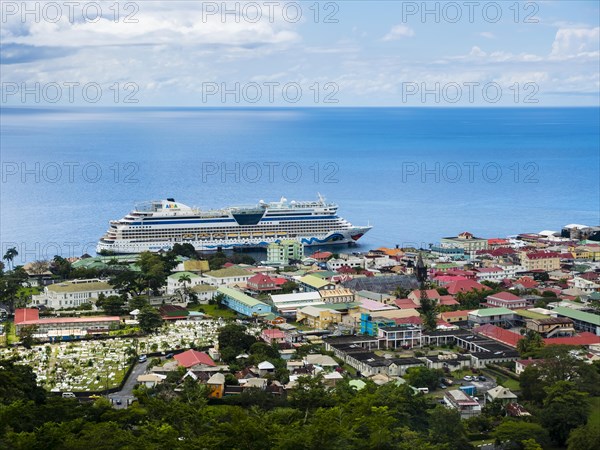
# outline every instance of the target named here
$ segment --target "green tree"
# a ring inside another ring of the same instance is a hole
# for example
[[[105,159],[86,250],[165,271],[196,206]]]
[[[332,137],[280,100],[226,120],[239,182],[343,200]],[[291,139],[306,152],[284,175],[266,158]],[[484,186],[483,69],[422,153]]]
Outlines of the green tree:
[[[36,341],[34,335],[38,329],[38,325],[26,325],[21,328],[19,335],[22,345],[29,350]]]
[[[590,419],[587,424],[572,430],[567,441],[568,450],[597,450],[600,439],[600,424],[596,421],[592,422]]]
[[[6,304],[9,308],[9,313],[13,315],[15,308],[23,306],[23,298],[18,295],[22,288],[23,284],[27,282],[28,276],[24,269],[20,266],[11,271],[3,274],[0,277],[0,302]]]
[[[520,356],[524,358],[530,356],[538,356],[540,351],[544,345],[544,340],[540,334],[532,330],[527,330],[524,335],[517,343],[517,351],[519,352]]]
[[[250,347],[256,342],[256,338],[246,333],[246,327],[236,324],[228,324],[219,330],[218,339],[219,347],[222,351],[222,356],[225,358],[223,350],[229,348],[234,359],[237,354],[249,351]]]
[[[112,295],[104,298],[99,297],[96,303],[97,306],[103,309],[103,310],[107,315],[116,316],[123,315],[125,302],[121,296]]]
[[[439,405],[430,412],[430,437],[432,442],[438,444],[449,444],[449,448],[456,449],[470,449],[471,447],[466,436],[466,433],[458,411]]]
[[[140,329],[145,333],[149,333],[153,332],[162,326],[163,320],[159,312],[154,308],[150,306],[144,306],[140,311],[138,317]]]
[[[586,423],[589,413],[589,407],[586,394],[579,391],[573,382],[565,381],[559,381],[546,389],[547,394],[540,414],[541,422],[548,431],[552,440],[560,446],[564,446],[572,430]]]
[[[150,305],[149,304],[148,298],[144,296],[135,296],[131,298],[130,298],[128,302],[129,307],[131,310],[140,309],[140,310],[146,306]]]
[[[15,257],[19,254],[15,247],[10,247],[12,248],[8,248],[3,257],[3,259],[7,261],[7,265],[9,269],[13,269],[13,261]]]
[[[540,424],[520,421],[512,419],[506,419],[491,433],[498,443],[510,443],[505,445],[505,447],[515,449],[525,449],[524,442],[532,439],[544,447],[548,445],[549,441],[547,432]]]
[[[429,298],[426,290],[424,284],[421,284],[420,295],[420,313],[424,328],[429,331],[435,331],[437,327],[437,309],[435,300]]]
[[[425,367],[413,367],[408,369],[404,379],[412,386],[418,388],[426,387],[432,390],[436,389],[439,384],[440,378],[444,376],[443,371],[438,369],[429,369]]]

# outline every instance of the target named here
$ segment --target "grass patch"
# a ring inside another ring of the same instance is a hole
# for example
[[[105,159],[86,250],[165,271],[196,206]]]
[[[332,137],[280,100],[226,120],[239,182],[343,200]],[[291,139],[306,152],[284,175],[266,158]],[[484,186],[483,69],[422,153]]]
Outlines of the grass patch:
[[[8,346],[14,343],[19,341],[19,340],[16,334],[16,328],[13,322],[8,322],[8,321],[3,324],[5,324],[5,328],[6,344]]]
[[[29,296],[34,295],[38,295],[42,292],[41,291],[38,287],[21,287],[19,290],[17,295],[20,293],[24,293],[22,294]]]
[[[495,378],[498,385],[501,385],[506,388],[512,391],[520,391],[520,383],[516,380],[512,379],[505,375],[492,369],[487,368],[484,373],[489,374]]]
[[[210,316],[215,318],[234,319],[237,317],[237,313],[229,308],[220,309],[217,305],[204,304],[206,305],[197,305],[189,306],[187,310],[202,312]]]
[[[588,423],[592,424],[600,424],[600,397],[591,397],[590,400],[590,404],[591,412],[589,417],[588,418]]]

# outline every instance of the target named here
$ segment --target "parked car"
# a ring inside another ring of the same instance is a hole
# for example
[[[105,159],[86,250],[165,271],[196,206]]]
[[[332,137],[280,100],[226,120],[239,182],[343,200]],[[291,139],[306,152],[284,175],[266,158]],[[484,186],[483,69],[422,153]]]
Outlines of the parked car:
[[[473,381],[473,377],[469,375],[465,375],[467,376],[464,376],[463,380],[468,381]]]
[[[478,381],[484,382],[488,380],[487,379],[485,376],[479,376],[478,379]]]
[[[442,383],[447,385],[450,386],[454,383],[452,379],[448,378],[442,378],[441,381]]]
[[[118,397],[115,401],[116,405],[120,405],[122,404],[122,400],[119,398]]]
[[[72,392],[63,392],[62,394],[62,398],[76,398],[75,394]]]
[[[448,386],[444,384],[440,384],[439,387],[442,389],[446,389],[447,387]]]
[[[137,362],[142,363],[147,361],[147,355],[140,355]]]
[[[174,354],[172,353],[168,353],[165,357],[166,359],[170,359],[174,357]]]

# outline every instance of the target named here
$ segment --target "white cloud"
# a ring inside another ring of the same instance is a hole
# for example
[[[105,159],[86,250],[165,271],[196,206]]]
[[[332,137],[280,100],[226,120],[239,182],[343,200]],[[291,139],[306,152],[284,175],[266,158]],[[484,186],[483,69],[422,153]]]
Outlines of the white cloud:
[[[495,39],[496,37],[493,33],[489,32],[482,32],[478,34],[481,36],[487,39]]]
[[[557,32],[554,41],[552,45],[551,58],[558,59],[587,58],[598,58],[599,54],[600,40],[600,26],[593,28],[560,28]]]
[[[403,25],[396,25],[381,39],[384,41],[391,41],[396,40],[407,37],[412,37],[416,34],[413,29],[407,26]]]

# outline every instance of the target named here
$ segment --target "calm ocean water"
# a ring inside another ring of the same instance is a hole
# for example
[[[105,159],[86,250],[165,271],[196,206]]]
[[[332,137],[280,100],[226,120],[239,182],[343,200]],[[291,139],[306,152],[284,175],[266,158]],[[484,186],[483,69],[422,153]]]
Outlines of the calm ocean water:
[[[206,208],[278,200],[281,196],[299,200],[316,198],[317,192],[340,205],[340,215],[355,224],[372,224],[375,228],[361,240],[360,250],[383,245],[426,245],[466,230],[485,237],[504,236],[526,231],[555,230],[568,223],[600,224],[599,181],[600,113],[596,108],[484,109],[188,109],[65,109],[33,110],[2,108],[0,131],[2,174],[0,201],[0,239],[2,251],[15,244],[23,257],[15,262],[92,252],[94,244],[107,228],[108,220],[122,217],[136,202],[171,197],[186,204]]]

